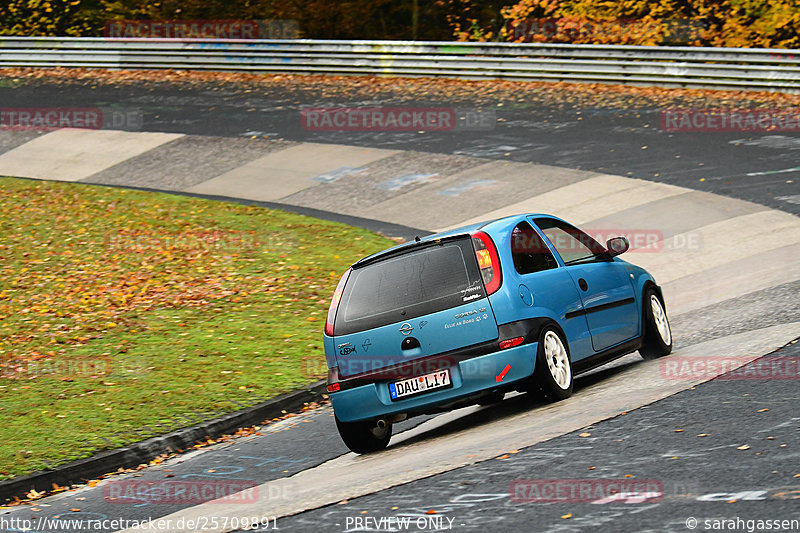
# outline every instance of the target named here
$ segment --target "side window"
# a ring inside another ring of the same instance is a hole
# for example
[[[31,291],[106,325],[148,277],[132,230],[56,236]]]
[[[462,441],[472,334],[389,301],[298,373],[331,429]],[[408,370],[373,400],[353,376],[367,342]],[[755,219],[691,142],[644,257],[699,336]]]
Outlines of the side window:
[[[598,242],[585,233],[568,224],[548,218],[535,219],[536,224],[550,241],[561,257],[565,264],[604,259],[606,251]]]
[[[526,222],[522,222],[514,228],[511,237],[511,246],[513,262],[516,270],[519,274],[528,274],[558,267],[557,262],[545,243],[531,225]]]

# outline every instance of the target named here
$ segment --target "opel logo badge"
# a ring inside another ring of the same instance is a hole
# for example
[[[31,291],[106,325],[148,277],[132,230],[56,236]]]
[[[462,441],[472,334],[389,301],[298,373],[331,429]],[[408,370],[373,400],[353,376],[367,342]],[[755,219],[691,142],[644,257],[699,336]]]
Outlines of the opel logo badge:
[[[406,336],[410,335],[413,330],[413,327],[409,324],[411,323],[403,323],[400,328],[400,332],[405,336]]]

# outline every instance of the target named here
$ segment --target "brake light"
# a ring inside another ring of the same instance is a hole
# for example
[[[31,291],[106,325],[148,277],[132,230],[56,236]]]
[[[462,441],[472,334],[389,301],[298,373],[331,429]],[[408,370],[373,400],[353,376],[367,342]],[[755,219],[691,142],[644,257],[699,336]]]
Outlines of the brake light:
[[[472,241],[481,274],[485,287],[487,295],[494,293],[499,289],[502,283],[502,275],[498,253],[496,248],[491,238],[485,232],[476,232],[472,237]]]
[[[517,346],[523,343],[525,337],[519,336],[521,337],[516,337],[511,339],[507,339],[499,342],[499,349],[505,349]]]
[[[339,383],[333,383],[327,386],[327,391],[330,392],[335,392],[340,391],[341,387]]]
[[[342,276],[337,286],[333,295],[327,316],[325,328],[325,334],[329,336],[333,336],[334,322],[336,314],[341,298],[344,286],[351,270],[349,268]]]

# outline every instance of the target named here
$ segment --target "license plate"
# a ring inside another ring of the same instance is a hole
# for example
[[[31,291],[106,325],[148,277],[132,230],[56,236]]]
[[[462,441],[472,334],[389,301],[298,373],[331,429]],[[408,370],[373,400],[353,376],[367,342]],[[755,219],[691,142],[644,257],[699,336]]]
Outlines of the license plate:
[[[388,384],[391,398],[394,400],[410,396],[437,389],[450,387],[451,383],[449,370],[445,369],[440,371]]]

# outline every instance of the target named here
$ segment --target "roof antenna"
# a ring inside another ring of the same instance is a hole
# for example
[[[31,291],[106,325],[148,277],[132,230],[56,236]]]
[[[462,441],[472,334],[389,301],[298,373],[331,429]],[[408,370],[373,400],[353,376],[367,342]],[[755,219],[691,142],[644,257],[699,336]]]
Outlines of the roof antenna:
[[[415,242],[420,242],[420,240],[421,240],[419,236],[415,236]]]

